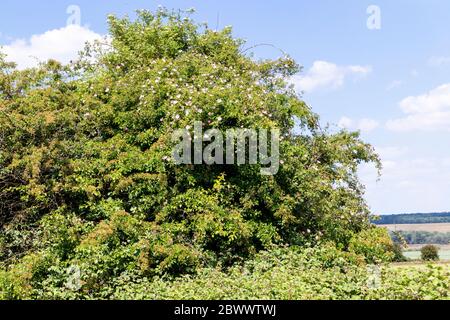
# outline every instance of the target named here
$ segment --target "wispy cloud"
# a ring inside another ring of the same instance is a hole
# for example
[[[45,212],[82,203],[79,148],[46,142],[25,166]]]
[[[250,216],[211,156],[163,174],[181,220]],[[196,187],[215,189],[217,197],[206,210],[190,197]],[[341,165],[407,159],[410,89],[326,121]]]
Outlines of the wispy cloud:
[[[414,78],[416,78],[420,75],[418,70],[416,69],[412,69],[410,72],[410,76]]]
[[[400,147],[394,146],[388,146],[384,147],[376,146],[376,151],[380,156],[382,160],[387,160],[385,161],[396,159],[403,156],[407,154],[409,150],[408,147],[404,147],[404,146]]]
[[[386,90],[389,91],[390,91],[397,88],[401,87],[403,85],[403,81],[399,80],[395,80],[393,81],[387,86]]]
[[[362,165],[360,169],[360,176],[362,181],[366,186],[366,197],[370,203],[375,204],[374,212],[380,213],[420,212],[441,211],[448,210],[449,200],[447,191],[450,187],[450,162],[448,158],[428,157],[405,157],[404,151],[400,148],[390,147],[385,155],[381,155],[383,166],[381,179],[378,181],[377,171],[372,166],[366,165]]]
[[[373,119],[366,118],[355,120],[352,119],[344,116],[339,120],[338,125],[341,128],[351,130],[358,130],[365,133],[368,133],[374,130],[378,127],[379,127],[379,122]]]
[[[431,57],[428,62],[429,65],[435,67],[445,66],[446,65],[450,66],[450,56],[438,56],[440,57],[435,56],[433,57]]]

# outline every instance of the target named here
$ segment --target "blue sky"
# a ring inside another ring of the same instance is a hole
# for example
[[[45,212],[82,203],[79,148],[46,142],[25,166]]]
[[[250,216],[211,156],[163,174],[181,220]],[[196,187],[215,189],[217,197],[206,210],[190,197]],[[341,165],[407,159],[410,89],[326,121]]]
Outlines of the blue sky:
[[[376,181],[375,171],[368,167],[361,167],[361,177],[367,186],[367,199],[374,213],[450,211],[450,0],[349,0],[335,1],[331,0],[229,1],[134,1],[104,0],[41,1],[3,0],[0,15],[0,44],[8,55],[24,67],[35,62],[30,55],[40,59],[54,57],[64,61],[70,59],[85,40],[90,40],[107,33],[106,16],[111,13],[133,15],[134,10],[144,8],[154,10],[159,4],[169,8],[196,8],[195,19],[200,22],[207,21],[211,27],[232,25],[236,36],[246,39],[249,46],[262,43],[270,43],[288,53],[304,66],[304,72],[293,79],[299,91],[304,91],[304,98],[322,118],[322,122],[361,131],[364,139],[373,144],[381,154],[385,168],[380,181]],[[67,7],[75,4],[80,10],[81,26],[76,29],[67,26]],[[369,29],[366,21],[374,16],[366,11],[371,4],[380,9],[380,29]],[[254,50],[255,57],[274,58],[280,55],[279,51],[270,47],[261,47]]]

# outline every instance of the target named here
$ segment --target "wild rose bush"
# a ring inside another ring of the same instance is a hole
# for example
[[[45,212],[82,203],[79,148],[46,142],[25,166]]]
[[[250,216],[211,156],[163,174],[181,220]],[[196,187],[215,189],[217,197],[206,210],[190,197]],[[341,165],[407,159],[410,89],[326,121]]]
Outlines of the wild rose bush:
[[[0,259],[1,263],[0,288],[9,298],[25,298],[34,290],[52,288],[57,291],[67,290],[67,269],[80,268],[80,293],[100,292],[125,273],[133,270],[143,277],[195,273],[203,267],[225,268],[249,259],[259,252],[275,245],[299,245],[331,242],[345,251],[361,231],[371,230],[370,213],[362,196],[364,189],[357,177],[358,164],[373,161],[379,168],[379,160],[372,147],[361,140],[359,134],[344,131],[332,133],[320,127],[318,118],[289,84],[290,77],[301,70],[289,56],[274,60],[256,61],[244,53],[244,41],[233,38],[231,28],[215,31],[193,22],[187,14],[161,10],[155,13],[140,11],[136,20],[109,17],[110,35],[103,43],[87,46],[78,60],[66,66],[52,60],[38,67],[21,71],[0,56]],[[280,152],[282,163],[277,176],[260,175],[260,165],[176,165],[170,160],[174,143],[170,138],[175,129],[188,128],[196,121],[203,121],[205,129],[260,128],[281,130]]]

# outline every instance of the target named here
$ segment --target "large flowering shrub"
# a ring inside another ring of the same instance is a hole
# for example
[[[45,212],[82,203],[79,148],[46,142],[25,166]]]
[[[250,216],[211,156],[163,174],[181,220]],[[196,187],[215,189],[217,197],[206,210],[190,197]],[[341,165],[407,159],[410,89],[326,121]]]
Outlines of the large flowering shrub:
[[[358,232],[370,228],[368,209],[362,197],[363,189],[357,178],[357,166],[363,162],[379,162],[372,147],[360,140],[358,133],[343,132],[331,133],[320,128],[318,119],[289,84],[289,78],[301,69],[290,57],[257,62],[245,53],[243,41],[233,38],[230,28],[214,31],[193,22],[188,15],[161,10],[156,13],[140,11],[136,20],[109,18],[110,34],[103,43],[87,46],[79,60],[64,66],[53,60],[36,68],[20,71],[0,57],[0,260],[4,270],[1,283],[10,296],[24,297],[31,292],[28,288],[66,288],[67,270],[80,269],[80,290],[85,293],[103,290],[113,279],[128,270],[135,270],[146,276],[166,274],[176,275],[194,272],[201,266],[227,266],[277,244],[301,245],[330,241],[345,251]],[[279,129],[282,135],[280,146],[281,165],[278,174],[271,176],[260,175],[260,165],[177,165],[170,159],[174,143],[170,138],[175,129],[190,128],[195,121],[202,121],[207,129],[254,128]]]

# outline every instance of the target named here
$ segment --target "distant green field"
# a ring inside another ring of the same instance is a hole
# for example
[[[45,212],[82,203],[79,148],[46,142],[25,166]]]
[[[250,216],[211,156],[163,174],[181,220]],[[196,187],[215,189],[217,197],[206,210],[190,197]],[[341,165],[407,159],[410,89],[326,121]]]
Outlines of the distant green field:
[[[450,212],[445,212],[441,213],[429,213],[407,214],[385,215],[380,216],[380,220],[374,221],[377,224],[412,224],[445,223],[450,223]]]
[[[420,259],[421,255],[421,254],[419,250],[414,250],[416,251],[405,251],[404,254],[407,258],[415,260]],[[440,250],[439,252],[439,256],[441,260],[449,260],[450,262],[450,250]]]

